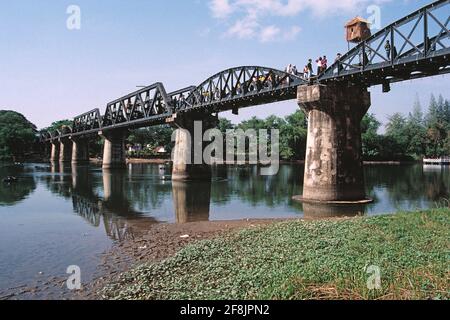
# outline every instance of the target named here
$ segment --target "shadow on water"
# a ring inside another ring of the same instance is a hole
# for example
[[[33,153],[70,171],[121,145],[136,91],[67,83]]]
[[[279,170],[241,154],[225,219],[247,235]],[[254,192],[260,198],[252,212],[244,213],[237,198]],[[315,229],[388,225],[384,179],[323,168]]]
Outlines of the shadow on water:
[[[365,213],[365,205],[337,205],[321,204],[303,203],[304,219],[307,220],[313,220],[333,218],[353,217],[358,216],[363,216]]]
[[[18,204],[24,200],[28,197],[35,191],[36,187],[36,182],[33,176],[26,175],[27,172],[25,167],[20,165],[2,165],[0,168],[0,206],[13,206]],[[18,179],[16,182],[10,183],[4,182],[3,179],[9,176],[12,176]]]

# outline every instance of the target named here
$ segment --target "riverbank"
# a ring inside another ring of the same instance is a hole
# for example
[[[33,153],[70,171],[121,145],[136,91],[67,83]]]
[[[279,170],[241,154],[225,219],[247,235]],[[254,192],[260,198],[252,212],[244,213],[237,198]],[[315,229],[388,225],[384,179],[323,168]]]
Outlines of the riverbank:
[[[119,276],[115,282],[100,290],[101,297],[107,299],[449,299],[448,274],[448,254],[450,246],[450,208],[367,218],[339,219],[309,222],[298,220],[253,226],[242,231],[225,233],[216,238],[189,244],[173,256],[160,262],[144,263]],[[366,283],[371,275],[366,272],[368,266],[375,266],[381,270],[381,290],[369,290]]]
[[[167,223],[159,223],[145,224],[140,232],[134,231],[133,236],[115,244],[111,249],[103,253],[99,258],[99,264],[94,281],[84,282],[81,291],[69,291],[66,287],[67,277],[54,277],[37,282],[8,289],[0,290],[0,300],[8,299],[33,300],[38,299],[92,300],[101,298],[98,292],[107,284],[118,280],[119,275],[138,265],[146,263],[157,263],[171,257],[188,245],[203,240],[212,239],[227,233],[254,227],[272,224],[283,220],[266,219],[255,220],[216,221],[212,222],[206,221],[179,224]]]
[[[131,158],[127,158],[127,163],[134,164],[163,164],[172,163],[171,159],[165,159],[161,158],[149,159]],[[422,163],[421,161],[397,161],[393,160],[391,161],[363,161],[364,165],[368,166],[373,165],[396,165],[394,166],[403,165],[411,165],[415,164]],[[284,160],[280,160],[279,163],[282,164],[303,164],[306,162],[303,160],[294,160],[290,161]],[[89,162],[96,164],[101,165],[102,160],[93,158]],[[224,164],[236,164],[234,163],[229,163],[225,162]]]

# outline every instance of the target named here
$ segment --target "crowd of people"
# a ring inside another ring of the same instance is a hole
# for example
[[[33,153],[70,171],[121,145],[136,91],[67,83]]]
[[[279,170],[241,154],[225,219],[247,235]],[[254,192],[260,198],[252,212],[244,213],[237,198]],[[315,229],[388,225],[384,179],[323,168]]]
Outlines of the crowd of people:
[[[316,72],[314,72],[313,65],[313,60],[309,59],[307,64],[304,67],[302,72],[299,72],[296,66],[291,64],[290,64],[285,68],[285,72],[294,75],[301,76],[305,79],[309,79],[313,77],[320,76],[328,67],[328,61],[327,56],[323,55],[325,56],[320,56],[316,61]],[[339,61],[342,56],[339,52],[336,57],[335,62]]]

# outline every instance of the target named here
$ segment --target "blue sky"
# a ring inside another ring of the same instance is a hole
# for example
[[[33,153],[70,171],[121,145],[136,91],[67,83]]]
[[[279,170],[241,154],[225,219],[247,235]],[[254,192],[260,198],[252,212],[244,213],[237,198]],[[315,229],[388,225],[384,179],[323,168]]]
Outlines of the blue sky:
[[[199,84],[210,76],[229,67],[244,65],[259,65],[282,69],[291,62],[301,68],[307,60],[325,54],[331,59],[339,52],[346,52],[343,24],[358,14],[368,18],[367,7],[376,4],[381,8],[381,24],[385,25],[427,4],[432,0],[370,0],[119,0],[18,0],[12,1],[0,0],[0,108],[18,110],[40,127],[48,126],[54,120],[70,118],[97,107],[103,111],[108,102],[135,90],[136,86],[162,82],[168,91]],[[427,105],[431,94],[448,93],[450,88],[449,77],[442,76],[393,85],[391,93],[382,95],[380,87],[372,88],[372,111],[383,122],[394,112],[410,112],[417,93],[423,105]],[[235,122],[254,116],[264,117],[273,114],[284,116],[296,111],[295,100],[242,110],[239,116],[224,115]],[[69,16],[66,12],[69,5],[77,5],[81,10],[81,30],[68,30],[65,24]]]

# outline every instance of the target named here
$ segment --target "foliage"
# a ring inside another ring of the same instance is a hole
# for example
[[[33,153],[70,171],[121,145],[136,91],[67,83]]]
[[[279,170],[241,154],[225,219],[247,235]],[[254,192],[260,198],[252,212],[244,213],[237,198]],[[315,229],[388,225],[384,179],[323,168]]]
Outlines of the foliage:
[[[36,126],[26,119],[22,114],[12,111],[8,111],[0,110],[0,160],[4,161],[13,160],[24,157],[27,151],[31,151],[36,140]]]
[[[389,117],[389,120],[386,126],[386,135],[378,135],[377,121],[372,115],[368,115],[364,118],[362,126],[363,130],[363,155],[366,160],[394,160],[421,159],[425,157],[438,157],[450,155],[450,103],[441,96],[437,99],[432,95],[427,113],[424,115],[418,97],[413,105],[413,111],[406,117],[402,114],[396,113]],[[367,128],[372,125],[372,130]]]
[[[54,122],[48,127],[43,129],[42,131],[48,131],[53,133],[65,126],[72,126],[72,121],[70,120],[60,120],[55,122]]]
[[[230,120],[223,118],[219,118],[219,122],[217,126],[217,127],[222,133],[224,136],[227,132],[227,130],[233,130],[235,127]]]
[[[219,299],[223,300],[312,299],[448,299],[448,239],[450,235],[450,209],[437,209],[426,212],[408,213],[387,216],[311,222],[297,221],[278,223],[264,227],[255,227],[210,240],[189,245],[173,257],[159,263],[143,265],[121,275],[117,283],[107,286],[102,292],[104,299]],[[367,270],[367,266],[378,266],[381,272],[381,290],[368,290],[368,281],[371,275]]]
[[[172,136],[173,130],[170,126],[162,125],[158,126],[140,129],[132,131],[127,140],[129,144],[135,145],[139,145],[143,147],[143,151],[133,154],[138,157],[154,156],[155,154],[153,151],[156,147],[163,146],[169,154],[173,148]],[[134,156],[131,153],[130,156]]]

